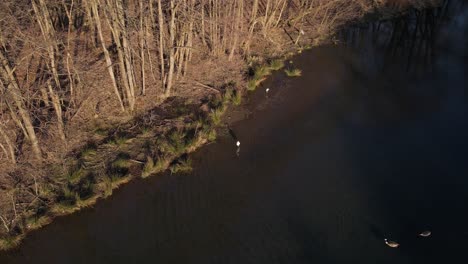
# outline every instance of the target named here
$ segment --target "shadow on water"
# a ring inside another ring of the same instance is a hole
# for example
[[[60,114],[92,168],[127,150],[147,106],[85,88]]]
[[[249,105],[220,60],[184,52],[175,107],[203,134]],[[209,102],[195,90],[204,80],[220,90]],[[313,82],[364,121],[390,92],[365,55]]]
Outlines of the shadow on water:
[[[239,140],[238,139],[235,132],[234,131],[230,126],[230,125],[226,123],[226,124],[229,134],[233,140],[234,144],[235,143]]]
[[[390,19],[367,23],[344,29],[338,34],[338,38],[345,43],[347,47],[358,48],[360,57],[367,66],[367,71],[381,72],[387,70],[396,70],[400,72],[402,65],[408,75],[428,74],[426,73],[433,70],[436,45],[441,32],[444,28],[444,23],[453,17],[454,10],[462,10],[465,4],[464,1],[455,1],[445,0],[441,6],[437,8],[417,10],[419,9],[411,9],[404,15]],[[377,49],[381,52],[381,56],[376,56],[368,51]]]
[[[375,179],[365,178],[366,182],[375,181],[371,186],[372,190],[368,190],[370,205],[380,212],[378,219],[369,224],[370,232],[379,240],[390,234],[407,247],[401,251],[416,263],[466,259],[463,253],[468,247],[464,225],[468,222],[467,209],[466,176],[468,171],[463,157],[467,155],[467,143],[463,135],[453,130],[466,131],[466,80],[463,73],[466,69],[468,18],[464,1],[445,1],[442,7],[429,10],[413,10],[402,18],[361,25],[343,31],[339,34],[345,46],[357,51],[346,62],[355,76],[360,76],[359,87],[350,94],[353,107],[345,112],[354,114],[348,121],[347,134],[343,136],[359,143],[348,146],[357,152],[354,163],[361,164],[365,175],[375,175]],[[371,133],[360,136],[350,135],[356,126],[372,125]],[[418,233],[425,229],[434,230],[435,237],[425,238],[418,237]],[[383,134],[372,139],[373,134]]]
[[[369,227],[371,232],[377,239],[382,240],[388,237],[389,236],[385,234],[383,230],[382,230],[374,224],[369,224]]]
[[[339,34],[343,45],[316,48],[294,59],[294,65],[303,71],[301,78],[286,78],[283,73],[274,74],[251,96],[245,108],[251,113],[249,118],[231,124],[226,135],[219,137],[216,144],[211,144],[190,155],[194,169],[191,175],[173,174],[168,173],[144,180],[133,181],[119,190],[110,198],[74,215],[59,218],[52,224],[30,235],[18,249],[0,255],[0,263],[266,263],[466,263],[468,210],[468,168],[465,161],[468,154],[468,99],[466,87],[468,14],[462,1],[448,1],[442,8],[409,12],[405,17],[348,28]],[[384,244],[383,237],[400,242],[400,249],[391,249]],[[233,153],[235,142],[240,139],[242,143],[242,155],[236,158]],[[417,235],[427,228],[433,232],[430,238],[422,238]],[[272,87],[266,100],[264,87]]]

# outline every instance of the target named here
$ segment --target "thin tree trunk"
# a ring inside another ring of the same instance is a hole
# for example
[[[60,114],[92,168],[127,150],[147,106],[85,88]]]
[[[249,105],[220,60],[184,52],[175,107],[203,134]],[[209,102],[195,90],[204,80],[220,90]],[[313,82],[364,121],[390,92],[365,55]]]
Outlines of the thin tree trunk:
[[[172,85],[174,72],[175,60],[175,46],[174,48],[175,40],[176,27],[175,25],[176,7],[174,3],[174,0],[170,0],[171,19],[170,21],[169,32],[170,36],[169,49],[169,67],[167,81],[166,85],[165,96],[170,96],[171,92]]]
[[[62,109],[59,98],[54,91],[51,84],[50,85],[50,81],[47,81],[47,85],[53,105],[54,109],[56,113],[57,119],[58,132],[60,137],[65,144],[66,144],[66,139],[64,130],[64,126],[62,114]]]
[[[202,42],[205,46],[207,45],[206,42],[205,25],[205,0],[201,0],[201,36]]]
[[[6,152],[9,153],[11,162],[14,164],[16,164],[16,157],[13,145],[10,139],[7,134],[0,125],[0,134],[3,137],[8,149],[8,151],[5,149]]]
[[[141,73],[141,95],[145,95],[146,93],[146,86],[145,65],[145,46],[146,48],[145,41],[146,36],[145,32],[145,29],[146,23],[143,21],[147,19],[142,17],[144,16],[143,11],[143,0],[139,0],[140,18],[139,17],[140,27],[140,59],[141,65],[140,63]]]
[[[250,52],[250,44],[252,39],[255,26],[257,22],[257,16],[258,10],[259,0],[254,0],[253,4],[252,9],[250,24],[248,36],[244,46],[245,46],[245,51],[247,56]]]
[[[230,54],[228,60],[230,61],[233,59],[237,45],[239,37],[239,34],[241,19],[243,8],[243,0],[237,0],[237,9],[236,20],[234,30],[234,40],[231,49]]]
[[[42,160],[42,156],[38,141],[29,112],[26,109],[19,86],[7,59],[3,55],[0,51],[0,59],[2,66],[0,69],[0,76],[5,80],[9,80],[7,88],[7,92],[11,97],[16,106],[20,116],[26,132],[26,136],[29,140],[31,144],[33,152],[37,160],[40,161]],[[0,43],[4,43],[2,39],[0,39]]]
[[[70,7],[70,9],[68,9],[66,4],[64,0],[62,0],[62,4],[64,7],[66,14],[68,18],[67,41],[66,48],[66,65],[69,83],[70,97],[70,101],[73,105],[75,97],[74,84],[74,80],[73,76],[71,72],[71,61],[73,61],[70,51],[70,46],[71,32],[73,20],[74,2],[74,0],[71,0]]]
[[[165,80],[166,80],[165,75],[164,52],[164,18],[162,10],[161,1],[162,0],[158,0],[158,10],[159,30],[159,50],[160,58],[161,76],[162,86],[164,87],[164,91],[166,91],[166,87]]]
[[[102,30],[102,26],[98,9],[98,1],[100,0],[91,0],[92,4],[92,10],[98,35],[101,43],[109,75],[113,84],[114,92],[118,100],[122,112],[124,112],[125,108],[121,97],[115,76],[113,68],[113,64],[108,50],[105,41]]]

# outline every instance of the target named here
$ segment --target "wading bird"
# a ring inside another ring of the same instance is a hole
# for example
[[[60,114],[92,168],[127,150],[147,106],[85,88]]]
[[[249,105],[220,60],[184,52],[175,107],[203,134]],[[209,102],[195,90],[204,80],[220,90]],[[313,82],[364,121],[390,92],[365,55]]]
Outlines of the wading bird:
[[[390,247],[395,248],[399,247],[400,244],[394,241],[391,241],[387,239],[384,239],[386,245],[388,245]]]
[[[422,237],[427,237],[431,236],[432,232],[428,230],[422,232],[418,235]]]
[[[236,143],[237,150],[236,151],[236,155],[239,156],[240,152],[240,142],[237,137],[235,133],[231,128],[227,122],[226,124],[227,128],[229,132],[229,133],[233,139]]]

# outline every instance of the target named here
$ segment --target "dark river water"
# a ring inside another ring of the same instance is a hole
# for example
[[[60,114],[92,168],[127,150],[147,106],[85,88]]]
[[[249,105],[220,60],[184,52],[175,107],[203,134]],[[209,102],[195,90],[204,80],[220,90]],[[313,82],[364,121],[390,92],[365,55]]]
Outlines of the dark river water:
[[[467,83],[468,69],[468,11],[462,1],[452,1],[444,8],[410,13],[403,18],[351,27],[336,35],[337,45],[314,48],[293,59],[293,66],[302,69],[303,77],[287,79],[281,71],[274,75],[250,96],[244,107],[250,114],[245,118],[230,125],[241,142],[240,157],[236,156],[235,143],[227,132],[216,141],[191,155],[195,169],[191,174],[172,175],[168,173],[144,180],[136,180],[116,191],[112,197],[74,215],[58,218],[51,225],[30,234],[19,248],[0,255],[0,263],[270,263],[468,263],[468,87]],[[385,246],[384,237],[397,241],[402,245],[396,249]],[[424,230],[432,230],[432,237],[424,238],[417,235]],[[265,96],[265,87],[271,88],[269,96]]]

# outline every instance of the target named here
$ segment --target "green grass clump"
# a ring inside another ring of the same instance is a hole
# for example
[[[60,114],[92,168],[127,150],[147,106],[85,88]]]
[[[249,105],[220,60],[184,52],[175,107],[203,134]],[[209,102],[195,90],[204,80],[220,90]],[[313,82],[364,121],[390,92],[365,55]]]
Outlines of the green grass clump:
[[[247,84],[247,90],[252,91],[256,89],[257,85],[257,80],[253,79],[250,79]]]
[[[52,220],[50,217],[46,216],[39,216],[35,215],[26,219],[26,225],[29,230],[34,230],[46,225],[52,221]]]
[[[195,120],[191,123],[190,128],[196,129],[194,130],[197,130],[203,126],[205,122],[203,119],[204,118],[200,118]]]
[[[121,146],[126,143],[128,139],[124,137],[118,136],[120,137],[116,137],[115,140],[116,144],[119,146]]]
[[[227,88],[223,96],[223,104],[226,104],[230,102],[233,96],[233,90],[229,88]]]
[[[149,176],[153,173],[154,173],[154,168],[155,166],[154,161],[152,157],[148,156],[147,159],[147,160],[143,168],[141,176],[143,178],[145,178]]]
[[[270,68],[267,66],[257,66],[254,70],[254,74],[253,78],[257,80],[259,80],[270,74],[271,72]]]
[[[86,147],[82,150],[80,154],[81,158],[88,159],[86,158],[90,158],[96,155],[97,151],[95,147],[89,146]]]
[[[7,250],[15,247],[19,245],[23,237],[22,235],[14,236],[7,235],[4,237],[0,238],[0,250]]]
[[[269,66],[271,70],[272,70],[276,71],[282,69],[284,66],[284,61],[280,59],[276,59],[271,61]]]
[[[79,184],[77,192],[78,197],[77,202],[85,202],[80,204],[86,204],[88,200],[92,198],[95,194],[95,186],[94,182],[90,179],[86,179]]]
[[[174,148],[167,138],[159,138],[156,140],[156,144],[158,147],[160,152],[166,154],[175,154],[175,152]]]
[[[306,50],[308,50],[312,49],[312,45],[308,44],[304,45],[303,49]]]
[[[60,214],[68,214],[73,212],[77,210],[78,208],[76,205],[76,201],[73,203],[69,203],[62,201],[57,203],[52,206],[51,211],[52,212]]]
[[[213,141],[216,140],[217,136],[217,133],[215,129],[210,129],[207,134],[207,138],[209,141]]]
[[[285,72],[288,77],[298,77],[302,75],[302,71],[300,69],[294,68],[292,69],[286,69]]]
[[[108,197],[108,196],[112,195],[114,187],[112,180],[112,176],[113,178],[112,174],[111,176],[107,176],[103,177],[101,187],[104,194],[104,197]]]
[[[65,203],[72,204],[74,204],[79,196],[78,193],[77,193],[67,186],[64,186],[62,189],[62,194],[63,196],[61,200]]]
[[[121,156],[121,157],[116,158],[112,163],[112,167],[117,168],[126,168],[128,169],[131,165],[131,161],[126,157]]]
[[[240,91],[235,89],[234,94],[232,98],[232,103],[237,106],[239,106],[241,104],[242,100],[242,95]]]
[[[130,177],[121,176],[117,174],[110,174],[112,175],[105,176],[102,178],[101,189],[104,193],[104,197],[108,197],[108,196],[112,195],[114,189],[127,182],[130,180]]]
[[[251,65],[258,64],[260,61],[261,60],[259,56],[254,55],[250,55],[247,57],[247,61],[248,65]]]
[[[214,125],[218,125],[220,124],[222,120],[222,116],[226,110],[225,107],[222,106],[215,109],[212,109],[210,115],[211,120]]]
[[[179,130],[175,131],[169,135],[169,144],[168,148],[172,154],[178,155],[184,152],[187,144],[186,143],[186,135],[183,131]]]
[[[66,179],[68,183],[75,184],[79,182],[86,174],[86,172],[83,168],[79,168],[71,171],[66,175]]]
[[[52,212],[63,213],[70,213],[76,210],[77,208],[76,204],[78,200],[80,200],[79,194],[73,190],[67,185],[62,187],[60,191],[61,193],[58,198],[56,204],[54,204],[51,210]]]
[[[189,131],[176,130],[171,133],[167,137],[158,139],[157,143],[159,146],[159,154],[156,160],[150,155],[147,155],[147,160],[142,170],[141,177],[144,178],[148,177],[159,172],[161,172],[168,168],[173,157],[177,157],[181,155],[192,147],[196,144],[195,129],[193,129]],[[175,164],[171,166],[171,171],[187,171],[187,165],[182,161],[179,165]]]
[[[266,76],[270,75],[272,70],[274,70],[274,68],[270,65],[264,65],[260,66],[256,66],[255,68],[251,68],[250,70],[250,74],[251,78],[248,82],[247,84],[247,88],[250,92],[251,91],[255,90],[259,83],[264,80]],[[281,61],[277,61],[275,62],[274,62],[276,67],[280,67],[281,65],[280,66]]]
[[[182,160],[172,165],[171,166],[170,168],[171,174],[180,173],[187,173],[191,171],[192,171],[192,167],[191,160],[189,159],[185,160]]]
[[[96,128],[98,129],[94,130],[94,133],[99,136],[107,136],[108,134],[108,130],[104,128]]]
[[[115,137],[109,140],[108,143],[110,145],[117,146],[121,146],[125,144],[129,139],[124,136],[115,136]]]
[[[145,178],[151,175],[162,171],[166,169],[169,162],[167,158],[163,157],[158,157],[156,163],[155,163],[153,158],[148,156],[141,175],[142,178]]]
[[[164,157],[158,157],[158,158],[154,167],[154,171],[158,172],[162,171],[166,169],[169,163],[169,162],[168,158],[163,156]]]

